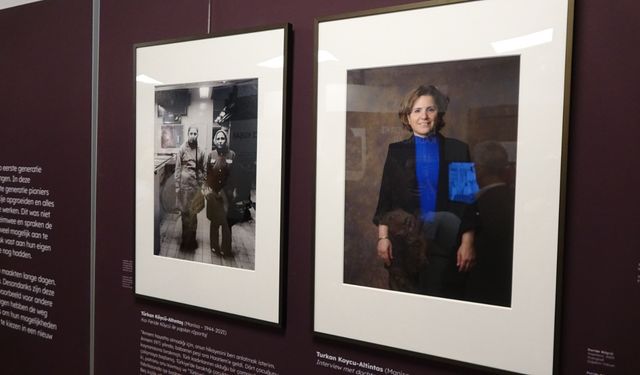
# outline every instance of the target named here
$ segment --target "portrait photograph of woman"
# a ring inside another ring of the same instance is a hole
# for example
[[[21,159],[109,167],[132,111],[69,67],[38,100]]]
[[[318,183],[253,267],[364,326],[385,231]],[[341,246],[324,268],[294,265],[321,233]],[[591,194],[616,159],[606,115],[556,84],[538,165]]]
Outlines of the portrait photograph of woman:
[[[352,70],[347,72],[344,276],[344,283],[409,293],[509,307],[511,298],[518,100],[520,59],[516,56]]]

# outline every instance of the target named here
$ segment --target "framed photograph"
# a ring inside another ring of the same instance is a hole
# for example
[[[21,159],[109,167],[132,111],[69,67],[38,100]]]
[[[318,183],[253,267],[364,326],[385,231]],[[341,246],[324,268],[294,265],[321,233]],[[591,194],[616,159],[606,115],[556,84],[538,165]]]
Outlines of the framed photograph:
[[[286,97],[289,24],[281,27],[249,30],[245,32],[135,45],[136,149],[136,194],[135,293],[140,296],[181,304],[281,326],[284,224],[284,166],[287,102]]]
[[[558,328],[565,164],[567,138],[571,40],[573,1],[484,0],[480,1],[434,1],[320,19],[316,23],[316,109],[317,149],[314,302],[314,331],[319,335],[465,363],[472,366],[525,373],[551,373],[556,369],[554,340]]]

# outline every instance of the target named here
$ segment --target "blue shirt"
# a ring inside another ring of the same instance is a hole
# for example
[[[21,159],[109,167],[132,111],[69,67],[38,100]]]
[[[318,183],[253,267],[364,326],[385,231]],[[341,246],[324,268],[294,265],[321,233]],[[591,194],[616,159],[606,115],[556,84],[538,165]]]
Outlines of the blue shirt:
[[[439,170],[439,145],[437,137],[433,136],[422,138],[424,137],[414,136],[415,142],[416,168],[416,175],[420,200],[421,218],[425,221],[433,221],[436,205],[436,201]]]

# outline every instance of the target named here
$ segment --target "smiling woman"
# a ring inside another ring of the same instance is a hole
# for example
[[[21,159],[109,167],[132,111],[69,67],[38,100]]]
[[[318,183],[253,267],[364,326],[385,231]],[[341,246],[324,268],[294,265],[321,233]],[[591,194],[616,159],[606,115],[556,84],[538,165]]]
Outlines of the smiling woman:
[[[453,163],[466,163],[470,161],[468,146],[459,140],[445,137],[439,133],[445,124],[444,120],[449,98],[433,85],[419,87],[409,92],[402,102],[398,115],[404,128],[413,133],[408,139],[390,144],[384,166],[377,208],[373,221],[378,228],[377,255],[383,261],[389,273],[389,288],[392,290],[451,298],[463,297],[464,274],[474,266],[475,260],[474,239],[475,217],[475,207],[471,204],[450,199],[449,169]]]
[[[449,98],[442,93],[439,89],[432,85],[427,86],[421,86],[408,93],[402,102],[400,110],[398,113],[399,118],[406,130],[411,131],[420,136],[427,136],[431,131],[438,132],[445,126],[444,117],[448,107],[449,102]]]
[[[437,118],[437,108],[432,96],[423,95],[419,97],[414,104],[410,114],[406,117],[413,133],[419,136],[425,137],[434,129],[434,125]]]

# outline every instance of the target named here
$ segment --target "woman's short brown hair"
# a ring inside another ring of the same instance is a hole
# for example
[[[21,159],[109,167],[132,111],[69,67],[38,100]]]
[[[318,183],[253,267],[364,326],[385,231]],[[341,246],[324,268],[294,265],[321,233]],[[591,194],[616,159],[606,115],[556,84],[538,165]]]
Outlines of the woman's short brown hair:
[[[446,113],[449,102],[449,98],[433,85],[421,85],[408,93],[402,101],[398,114],[400,120],[404,128],[410,131],[412,130],[408,120],[408,116],[411,112],[413,106],[419,97],[424,96],[430,96],[433,98],[437,108],[438,113],[435,126],[435,131],[438,132],[445,126],[444,117]]]

